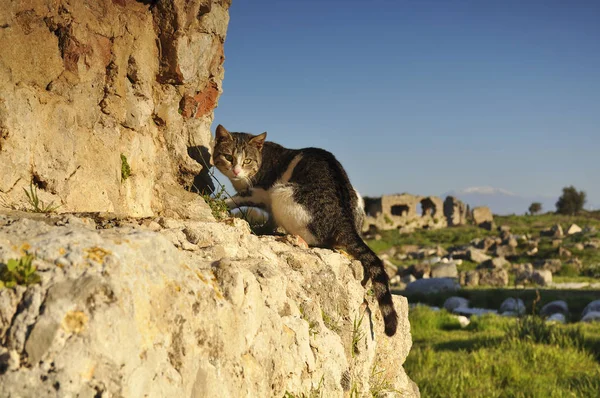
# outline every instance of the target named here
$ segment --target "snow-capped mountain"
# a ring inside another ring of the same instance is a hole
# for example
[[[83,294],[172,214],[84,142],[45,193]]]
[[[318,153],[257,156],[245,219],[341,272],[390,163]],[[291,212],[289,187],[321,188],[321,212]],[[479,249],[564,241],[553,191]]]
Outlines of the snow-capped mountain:
[[[556,202],[559,197],[541,196],[542,195],[528,197],[519,195],[504,189],[487,186],[471,187],[460,190],[452,191],[443,194],[442,197],[450,195],[454,196],[473,207],[480,206],[488,206],[494,214],[504,215],[507,214],[523,214],[528,211],[529,206],[534,202],[540,202],[542,205],[542,212],[550,211],[554,211]]]

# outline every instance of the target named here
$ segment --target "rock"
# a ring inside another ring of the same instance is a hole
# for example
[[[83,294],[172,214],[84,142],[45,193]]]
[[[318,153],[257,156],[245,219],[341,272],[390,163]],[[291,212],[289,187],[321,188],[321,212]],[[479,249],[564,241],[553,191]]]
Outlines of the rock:
[[[557,300],[548,303],[541,308],[540,312],[540,316],[547,317],[553,314],[558,313],[562,314],[566,317],[569,313],[568,306],[566,302],[562,300]]]
[[[386,273],[387,273],[389,278],[392,278],[397,275],[398,271],[398,269],[396,265],[392,263],[388,260],[383,260],[384,265]]]
[[[595,300],[586,305],[586,306],[582,312],[582,318],[589,312],[596,311],[600,311],[600,299],[596,300]]]
[[[481,263],[491,259],[491,257],[486,254],[482,251],[474,248],[472,248],[467,251],[467,256],[470,261],[477,263]]]
[[[513,269],[515,276],[515,284],[519,285],[522,284],[527,284],[531,282],[531,277],[533,273],[533,268],[532,264],[526,263],[528,264],[522,264],[518,265],[518,267]]]
[[[486,237],[477,244],[476,247],[484,251],[488,251],[495,243],[495,239],[494,239],[490,237]]]
[[[488,207],[484,206],[479,206],[481,207],[477,207],[473,208],[472,213],[473,220],[476,225],[479,225],[485,222],[493,222],[493,216],[491,211]]]
[[[432,265],[436,264],[442,261],[441,257],[437,256],[430,258],[424,261],[424,262],[429,264]]]
[[[392,389],[404,391],[410,396],[419,396],[402,367],[411,345],[407,300],[400,296],[392,297],[400,318],[398,331],[392,339],[383,334],[383,322],[375,300],[361,284],[363,273],[360,263],[327,249],[297,247],[275,236],[253,236],[241,220],[223,223],[182,220],[172,224],[173,228],[154,232],[143,226],[112,227],[98,230],[79,225],[55,226],[51,215],[40,221],[15,217],[9,225],[0,226],[0,263],[20,256],[20,247],[36,254],[41,284],[0,290],[0,360],[3,371],[0,375],[0,396],[114,396],[137,397],[231,396],[282,397],[286,391],[296,396],[308,395],[318,386],[323,396],[341,396],[350,388],[341,380],[350,372],[361,396],[369,393],[372,370],[377,364],[386,363],[385,377]],[[351,344],[357,319],[363,319],[357,346]],[[174,245],[183,238],[191,247],[183,251]]]
[[[546,318],[546,322],[551,323],[556,323],[565,324],[566,322],[566,318],[564,314],[560,313],[555,313]]]
[[[507,257],[516,255],[517,253],[515,247],[517,246],[505,245],[496,245],[494,249],[494,255],[497,257]]]
[[[451,312],[455,309],[461,307],[467,307],[469,306],[469,302],[470,301],[465,298],[457,296],[452,296],[445,300],[443,307],[445,309],[449,312]]]
[[[582,232],[582,229],[576,224],[571,224],[571,225],[567,230],[567,235],[571,235],[576,234]]]
[[[557,248],[561,246],[562,244],[562,239],[553,239],[551,243],[551,244],[553,248]]]
[[[508,272],[504,269],[483,269],[479,270],[479,285],[482,286],[503,287],[508,285]]]
[[[416,277],[411,274],[409,274],[401,278],[401,282],[407,285],[410,283],[415,281],[416,279],[417,281]]]
[[[0,34],[0,90],[2,97],[0,108],[0,192],[6,193],[5,200],[20,209],[28,207],[23,191],[34,179],[38,188],[38,197],[47,204],[60,205],[59,212],[112,212],[135,216],[163,215],[208,220],[212,218],[211,211],[202,198],[184,188],[193,184],[211,187],[212,183],[195,177],[207,173],[210,156],[213,110],[217,105],[223,77],[223,47],[229,20],[228,10],[230,1],[219,1],[207,7],[204,0],[173,0],[147,1],[99,0],[88,3],[79,1],[64,7],[42,1],[6,3],[2,11]]]
[[[431,272],[431,278],[458,278],[458,273],[457,268],[455,263],[447,263],[445,264],[441,263],[432,267]]]
[[[444,292],[454,292],[460,290],[460,285],[452,278],[430,278],[428,279],[420,279],[408,284],[405,290],[407,294],[430,294]]]
[[[431,269],[429,264],[423,263],[418,264],[414,264],[403,270],[398,274],[402,277],[411,274],[418,279],[425,278],[429,278]]]
[[[585,316],[582,317],[581,321],[584,322],[600,322],[600,311],[588,311]]]
[[[541,231],[540,234],[542,236],[556,238],[562,238],[564,234],[562,228],[560,224],[556,224],[551,227],[551,228]]]
[[[464,225],[467,221],[467,207],[464,203],[453,196],[447,196],[443,203],[443,211],[447,221],[447,225],[450,226]]]
[[[576,243],[573,247],[575,247],[573,248],[579,251],[583,251],[585,247],[584,248],[584,244],[580,243]]]
[[[549,286],[552,282],[552,272],[548,270],[534,270],[532,274],[531,275],[531,281],[536,284],[542,286]]]
[[[479,274],[478,272],[474,270],[469,270],[471,271],[461,271],[459,275],[459,280],[461,285],[464,286],[478,286],[479,284]]]
[[[514,313],[518,315],[521,315],[525,313],[526,309],[524,302],[519,298],[506,298],[502,303],[498,312],[502,314],[509,312]]]
[[[569,258],[573,255],[572,254],[569,250],[562,247],[559,247],[558,254],[561,257]]]
[[[461,327],[463,328],[467,327],[470,323],[470,321],[468,317],[461,315],[459,315],[455,317],[458,321]]]
[[[592,240],[590,240],[584,244],[584,249],[596,249],[600,248],[600,241]]]
[[[516,238],[512,236],[508,238],[506,243],[509,247],[516,248],[518,247],[518,242]]]
[[[502,269],[502,268],[510,266],[510,263],[503,257],[496,257],[489,260],[485,261],[477,266],[477,269]]]
[[[510,233],[510,226],[506,225],[502,225],[498,227],[498,232],[501,233]]]
[[[542,259],[540,260],[536,260],[533,264],[536,269],[543,269],[548,270],[554,273],[558,272],[562,267],[562,261],[559,259]]]
[[[479,308],[471,308],[459,307],[455,309],[454,309],[453,313],[470,317],[474,315],[479,316],[487,314],[497,314],[497,311],[489,309]]]
[[[534,247],[526,252],[527,255],[531,257],[532,256],[536,255],[538,252],[538,247],[536,247],[538,246]]]

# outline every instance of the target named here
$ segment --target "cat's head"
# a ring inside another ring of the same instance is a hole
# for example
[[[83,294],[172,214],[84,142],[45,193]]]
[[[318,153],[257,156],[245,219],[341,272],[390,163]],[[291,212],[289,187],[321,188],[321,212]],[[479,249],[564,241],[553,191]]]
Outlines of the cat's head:
[[[222,125],[218,125],[216,130],[215,145],[213,153],[213,162],[220,172],[229,178],[232,182],[239,181],[247,181],[258,172],[262,162],[262,150],[266,137],[267,133],[265,132],[259,135],[253,135],[245,133],[231,133],[225,129]]]

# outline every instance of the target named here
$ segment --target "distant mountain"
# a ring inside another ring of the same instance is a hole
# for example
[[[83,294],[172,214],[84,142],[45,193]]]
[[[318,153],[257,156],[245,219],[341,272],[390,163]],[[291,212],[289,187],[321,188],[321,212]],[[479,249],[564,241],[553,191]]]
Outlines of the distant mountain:
[[[488,206],[494,214],[504,215],[509,214],[523,214],[528,211],[529,206],[534,202],[540,202],[542,205],[542,212],[551,211],[555,211],[555,204],[559,197],[540,196],[542,195],[528,197],[519,195],[503,189],[486,186],[480,187],[471,187],[460,190],[452,191],[443,194],[442,197],[450,195],[454,196],[473,207],[482,206]]]

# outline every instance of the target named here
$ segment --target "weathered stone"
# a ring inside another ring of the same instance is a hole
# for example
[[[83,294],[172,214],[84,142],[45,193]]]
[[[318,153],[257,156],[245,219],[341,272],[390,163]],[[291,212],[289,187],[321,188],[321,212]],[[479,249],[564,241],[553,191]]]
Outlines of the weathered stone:
[[[137,216],[165,215],[208,220],[212,218],[211,212],[199,195],[186,191],[194,184],[199,173],[206,173],[210,157],[211,137],[210,129],[223,78],[223,48],[228,22],[229,1],[184,0],[130,1],[118,0],[75,1],[66,5],[35,1],[14,1],[6,3],[1,11],[0,46],[0,162],[0,193],[3,197],[0,207],[28,208],[24,191],[33,181],[41,201],[59,206],[58,211],[104,211]],[[131,175],[122,174],[123,158],[130,167]],[[181,101],[189,104],[179,111]]]
[[[445,309],[449,312],[451,312],[455,309],[461,307],[467,307],[469,306],[469,302],[470,301],[465,298],[456,296],[452,296],[445,300],[443,307]]]
[[[507,312],[511,312],[520,315],[524,314],[526,310],[524,302],[519,298],[506,298],[502,303],[500,307],[499,312],[502,314]]]
[[[466,224],[467,220],[467,206],[463,202],[452,196],[447,196],[443,203],[443,207],[444,215],[446,218],[448,226],[455,226],[462,225]]]
[[[540,234],[542,236],[556,238],[560,238],[564,237],[563,230],[560,224],[556,224],[551,227],[551,228],[541,231]]]
[[[489,230],[493,230],[493,216],[491,211],[487,206],[483,206],[473,208],[472,213],[473,220],[476,225],[484,228]]]
[[[556,313],[560,313],[568,317],[569,311],[568,306],[566,302],[562,300],[555,300],[544,305],[540,311],[540,315],[546,317]]]
[[[365,209],[366,215],[363,226],[363,232],[370,230],[372,228],[383,230],[397,229],[402,233],[409,233],[416,229],[425,227],[434,229],[446,227],[447,223],[443,213],[443,203],[440,198],[432,196],[429,197],[417,196],[404,193],[396,195],[386,195],[376,198],[365,198]]]
[[[566,234],[569,235],[577,234],[578,233],[582,232],[582,229],[576,224],[571,224],[567,230]]]
[[[586,306],[582,312],[582,318],[589,312],[596,311],[600,311],[600,298],[599,300],[595,300],[586,305]]]
[[[564,314],[560,313],[554,313],[546,318],[546,322],[557,323],[562,324],[566,323],[566,318]]]
[[[558,254],[561,257],[569,258],[573,255],[572,254],[569,250],[562,247],[559,247]]]
[[[584,322],[600,322],[600,311],[589,311],[582,317],[581,321]]]
[[[530,278],[533,283],[542,286],[547,286],[551,284],[552,282],[552,273],[551,271],[542,269],[543,270],[534,270],[532,273]]]
[[[427,279],[419,279],[407,285],[406,290],[407,293],[412,294],[418,293],[421,294],[429,294],[443,292],[452,292],[460,290],[460,285],[452,278],[429,278]]]
[[[394,295],[394,304],[400,316],[398,333],[391,339],[384,335],[381,316],[374,298],[361,284],[363,271],[360,263],[327,249],[303,249],[274,236],[252,236],[243,220],[231,220],[229,224],[213,222],[162,220],[158,232],[151,231],[147,223],[130,220],[127,226],[95,230],[75,223],[58,226],[51,222],[17,218],[0,228],[0,263],[19,256],[22,247],[36,254],[41,283],[24,288],[0,289],[0,313],[3,337],[0,346],[0,379],[0,396],[198,396],[283,396],[285,392],[305,396],[318,387],[324,396],[341,396],[350,388],[341,381],[349,374],[362,396],[369,393],[372,370],[377,363],[387,363],[383,376],[392,390],[404,391],[409,397],[419,395],[401,367],[411,346],[407,300]],[[362,337],[356,346],[352,344],[355,322],[364,318],[359,331]],[[176,248],[175,243],[183,240],[190,246],[185,250]]]
[[[483,252],[477,249],[472,249],[467,250],[467,255],[469,260],[476,263],[481,263],[487,261],[491,259],[492,258]]]
[[[542,259],[534,261],[533,266],[537,269],[542,269],[549,270],[554,273],[558,272],[562,267],[562,261],[559,259]]]
[[[503,287],[508,285],[508,273],[505,269],[497,268],[492,269],[483,269],[479,270],[479,285],[482,285],[496,287]]]
[[[428,278],[430,275],[431,268],[429,264],[425,263],[416,264],[412,265],[398,273],[402,277],[411,274],[418,279],[424,278]]]
[[[510,266],[510,262],[509,262],[503,257],[495,257],[485,261],[477,266],[477,269],[502,269],[502,268]]]
[[[475,270],[470,270],[468,271],[461,271],[459,274],[459,282],[461,286],[478,286],[479,282],[479,273]]]
[[[430,275],[431,275],[431,278],[458,278],[458,273],[457,268],[455,263],[450,262],[448,263],[441,263],[436,265],[432,267]]]
[[[517,254],[515,247],[517,246],[505,245],[496,245],[494,249],[494,255],[498,257],[506,257],[513,256]]]

